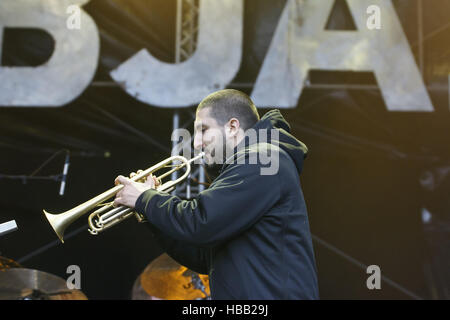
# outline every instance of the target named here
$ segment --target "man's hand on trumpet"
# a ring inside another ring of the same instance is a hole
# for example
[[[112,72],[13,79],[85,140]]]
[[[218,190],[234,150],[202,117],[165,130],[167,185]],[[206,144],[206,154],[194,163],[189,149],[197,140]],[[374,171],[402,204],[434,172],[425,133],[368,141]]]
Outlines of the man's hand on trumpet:
[[[114,207],[123,205],[134,209],[136,201],[140,195],[144,192],[149,189],[156,189],[161,183],[155,176],[151,175],[143,182],[136,182],[129,179],[137,175],[134,172],[130,174],[130,178],[125,177],[120,175],[115,180],[115,185],[123,184],[124,188],[117,193],[114,202]],[[138,174],[143,171],[140,170],[136,173]]]

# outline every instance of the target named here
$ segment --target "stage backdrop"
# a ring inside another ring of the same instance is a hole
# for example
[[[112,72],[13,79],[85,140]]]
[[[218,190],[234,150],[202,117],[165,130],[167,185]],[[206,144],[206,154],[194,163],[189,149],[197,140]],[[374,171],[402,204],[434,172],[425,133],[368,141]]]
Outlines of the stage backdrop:
[[[76,222],[66,232],[66,243],[61,245],[42,214],[42,209],[55,213],[67,210],[110,188],[116,176],[148,167],[170,155],[173,113],[178,111],[181,123],[191,130],[196,104],[209,93],[222,88],[235,88],[250,94],[263,114],[270,108],[280,108],[295,134],[310,150],[301,179],[308,208],[317,262],[321,297],[325,299],[396,299],[444,297],[442,283],[448,283],[448,242],[450,177],[449,122],[450,30],[448,26],[449,0],[419,0],[367,1],[355,0],[285,1],[281,0],[201,1],[195,52],[189,59],[176,64],[176,0],[123,0],[36,2],[30,6],[19,0],[3,1],[0,5],[0,189],[0,223],[15,219],[20,230],[0,238],[0,254],[16,260],[26,267],[46,271],[67,279],[69,265],[78,265],[81,271],[81,289],[90,299],[128,299],[137,276],[162,250],[151,239],[146,226],[130,220],[96,237],[87,233],[87,217]],[[399,286],[383,282],[381,290],[369,290],[366,285],[368,265],[379,265],[382,274]],[[64,194],[60,196],[60,176],[68,151],[70,155],[70,165]]]

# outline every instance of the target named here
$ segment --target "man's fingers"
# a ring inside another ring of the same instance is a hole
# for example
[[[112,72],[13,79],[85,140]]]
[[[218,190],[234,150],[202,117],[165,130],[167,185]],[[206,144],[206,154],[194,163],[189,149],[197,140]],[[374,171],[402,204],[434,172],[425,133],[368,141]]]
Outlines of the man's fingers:
[[[144,185],[149,186],[151,188],[152,188],[153,180],[152,182],[151,175],[150,175],[146,177],[144,181],[142,181]]]
[[[129,177],[132,178],[137,175],[138,175],[144,171],[142,170],[138,170],[136,173],[134,172],[131,173]],[[138,180],[136,181],[138,182],[145,183],[146,181],[146,177],[144,177]]]
[[[131,181],[127,178],[125,178],[125,177],[121,175],[119,176],[115,179],[115,185],[122,184],[122,185],[126,185],[130,184]]]
[[[138,182],[142,182],[152,188],[155,188],[161,185],[161,180],[156,177],[152,174],[151,174],[146,178],[148,179],[144,178],[138,181]],[[120,184],[124,185],[128,185],[132,182],[130,179],[139,174],[143,172],[143,170],[138,170],[135,174],[135,172],[130,173],[130,178],[127,178],[121,175],[116,178],[115,181],[115,185],[119,185]]]
[[[147,185],[150,187],[154,189],[155,188],[158,186],[159,186],[160,182],[159,184],[159,179],[157,178],[152,174],[150,174],[149,178],[147,180]]]
[[[115,207],[115,208],[120,206],[123,205],[122,200],[120,197],[116,197],[113,203],[113,207]]]
[[[134,176],[143,172],[143,170],[138,170],[137,172],[133,172],[130,174],[130,178],[134,177]]]
[[[154,183],[154,187],[157,187],[161,185],[161,180],[155,176],[152,175],[151,177],[152,177]]]

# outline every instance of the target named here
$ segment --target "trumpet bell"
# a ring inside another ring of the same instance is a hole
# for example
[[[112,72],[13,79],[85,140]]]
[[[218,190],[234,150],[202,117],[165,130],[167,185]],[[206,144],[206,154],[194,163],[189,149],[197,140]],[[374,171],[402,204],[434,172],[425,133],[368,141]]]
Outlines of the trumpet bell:
[[[52,214],[44,210],[42,211],[55,232],[62,243],[64,243],[64,238],[63,240],[64,235],[64,231],[66,227],[64,224],[65,221],[61,219],[60,215],[58,215]]]

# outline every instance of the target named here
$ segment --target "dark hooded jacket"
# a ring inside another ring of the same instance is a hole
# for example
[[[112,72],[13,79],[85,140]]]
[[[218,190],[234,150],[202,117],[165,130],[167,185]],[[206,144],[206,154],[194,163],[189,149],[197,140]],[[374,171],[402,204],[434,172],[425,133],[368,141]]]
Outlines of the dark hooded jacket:
[[[290,134],[290,127],[278,110],[271,110],[252,128],[258,131],[278,133],[252,144],[248,136],[235,149],[234,160],[224,164],[219,175],[207,189],[203,191],[194,199],[186,201],[172,195],[151,190],[145,192],[136,200],[136,211],[145,215],[155,238],[166,252],[179,263],[196,272],[209,275],[211,293],[212,299],[319,299],[315,261],[306,207],[299,178],[307,151],[306,146]],[[269,155],[272,163],[257,161],[252,156],[259,155],[262,149]],[[262,175],[264,169],[268,170]]]

